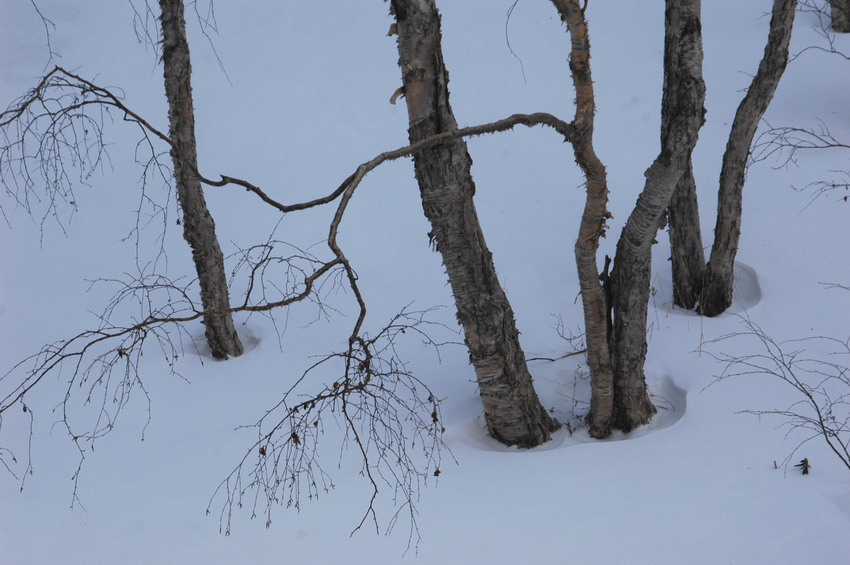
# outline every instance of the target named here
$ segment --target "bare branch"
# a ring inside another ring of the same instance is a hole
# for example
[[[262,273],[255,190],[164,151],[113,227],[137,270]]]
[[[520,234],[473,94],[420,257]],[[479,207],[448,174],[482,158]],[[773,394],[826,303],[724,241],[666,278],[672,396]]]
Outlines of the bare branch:
[[[797,155],[800,151],[811,150],[840,149],[850,149],[850,145],[842,142],[834,137],[824,122],[819,121],[817,128],[783,127],[773,127],[768,123],[769,129],[759,135],[753,146],[753,152],[750,164],[772,158],[778,163],[775,168],[778,168],[797,163]]]
[[[830,12],[829,3],[818,0],[798,0],[798,11],[805,13],[814,14],[817,19],[817,24],[811,28],[823,41],[824,45],[810,45],[802,49],[793,55],[789,60],[792,61],[809,51],[816,51],[836,55],[846,60],[850,60],[849,56],[836,47],[836,34],[831,28],[832,18]]]
[[[716,344],[731,339],[748,339],[755,342],[758,352],[739,356],[722,353],[712,355],[726,365],[718,380],[741,376],[766,375],[777,379],[793,387],[800,398],[785,409],[759,410],[746,410],[751,414],[781,416],[789,429],[788,434],[802,430],[808,434],[791,453],[786,461],[805,443],[817,437],[822,437],[831,450],[850,471],[850,464],[850,347],[850,339],[844,340],[821,336],[778,342],[769,337],[758,325],[746,318],[741,318],[746,330],[725,335],[711,342]],[[807,355],[807,349],[819,349],[822,353],[812,356]]]
[[[45,207],[41,217],[41,225],[51,216],[62,226],[59,207],[62,202],[75,209],[74,181],[85,185],[93,173],[109,165],[109,157],[104,139],[104,125],[115,117],[113,111],[123,120],[137,124],[142,134],[140,145],[149,148],[151,156],[146,159],[145,177],[151,167],[164,174],[151,138],[158,138],[171,145],[168,137],[126,106],[118,95],[60,67],[56,67],[43,77],[37,86],[19,99],[0,116],[0,178],[8,195],[31,215],[35,215],[37,206]],[[69,175],[72,168],[77,170],[78,176],[75,180]],[[35,187],[44,184],[43,192]]]
[[[222,175],[219,182],[200,177],[208,186],[240,185],[266,203],[285,214],[337,201],[326,243],[331,257],[321,258],[273,237],[240,251],[231,281],[246,276],[243,303],[223,311],[205,311],[195,303],[195,281],[184,283],[153,273],[156,263],[140,266],[137,274],[98,283],[117,284],[119,289],[101,314],[99,327],[51,344],[16,365],[0,379],[7,386],[0,394],[0,416],[24,403],[26,395],[49,374],[67,367],[71,374],[59,410],[68,433],[81,454],[76,479],[89,449],[115,426],[118,416],[136,390],[148,399],[139,371],[146,342],[158,344],[175,375],[174,361],[183,354],[182,337],[190,338],[185,324],[212,314],[265,313],[309,300],[324,308],[317,290],[327,281],[348,287],[359,308],[344,350],[325,356],[304,373],[276,406],[257,422],[258,440],[217,492],[223,493],[222,521],[228,533],[233,503],[239,505],[247,489],[255,489],[254,508],[264,498],[268,523],[273,501],[298,506],[303,495],[309,498],[333,486],[319,464],[316,444],[327,420],[334,419],[344,430],[344,440],[356,445],[363,462],[362,473],[374,490],[358,529],[368,521],[378,525],[375,503],[379,485],[390,485],[398,509],[388,525],[390,530],[402,512],[409,513],[411,540],[418,537],[413,506],[420,486],[427,477],[439,475],[442,429],[436,396],[406,368],[395,347],[402,334],[416,335],[432,347],[440,346],[424,330],[431,325],[424,312],[403,311],[372,338],[364,330],[367,308],[357,275],[337,239],[350,200],[367,174],[382,164],[458,138],[510,130],[518,125],[552,127],[569,141],[574,127],[547,113],[515,115],[490,123],[442,133],[377,156],[359,166],[337,189],[322,197],[296,204],[282,204],[248,181]],[[64,159],[81,170],[84,179],[106,158],[101,128],[112,111],[141,129],[140,147],[152,157],[144,165],[143,182],[151,172],[166,176],[155,143],[164,142],[170,151],[178,150],[167,136],[124,104],[120,96],[58,66],[31,91],[0,116],[0,126],[8,142],[0,150],[0,172],[22,180],[16,196],[21,203],[35,197],[33,166],[46,182],[49,212],[63,199],[74,204],[70,180],[62,164]],[[304,397],[296,389],[318,368],[332,368],[339,377],[318,392]],[[80,406],[93,406],[88,422],[71,413]],[[27,140],[36,142],[35,159],[23,149]],[[249,471],[248,458],[260,453],[261,457]],[[129,323],[115,324],[115,318],[130,319]]]
[[[157,57],[156,59],[159,63],[160,47],[158,22],[159,14],[150,7],[148,0],[142,0],[142,7],[137,7],[136,0],[129,0],[133,13],[133,28],[137,40],[151,50]],[[206,39],[222,73],[232,87],[231,80],[214,44],[212,34],[219,34],[213,1],[209,0],[203,13],[197,1],[190,2],[195,13],[200,31]]]
[[[306,370],[284,395],[255,425],[258,437],[235,468],[222,482],[211,498],[207,511],[211,513],[214,502],[221,500],[219,514],[223,533],[230,534],[234,507],[241,508],[247,499],[253,517],[263,513],[267,528],[271,524],[273,507],[278,504],[298,509],[304,499],[310,500],[334,489],[333,481],[322,465],[317,447],[319,440],[331,420],[343,430],[342,451],[346,443],[353,442],[362,460],[360,473],[370,485],[372,492],[368,505],[354,532],[369,522],[380,530],[375,504],[382,484],[390,489],[397,510],[386,527],[389,532],[403,512],[409,517],[409,542],[418,543],[415,506],[420,489],[430,478],[440,476],[443,451],[450,453],[442,440],[443,431],[438,400],[423,382],[409,372],[396,349],[397,342],[405,333],[417,336],[436,349],[442,344],[434,342],[425,330],[434,323],[426,321],[427,311],[412,312],[404,309],[373,337],[364,336],[351,340],[347,350],[322,357]],[[299,388],[314,371],[329,367],[338,377],[318,392],[304,395]]]
[[[310,208],[331,202],[340,196],[349,188],[356,187],[368,173],[385,162],[411,156],[418,152],[458,138],[472,137],[509,130],[519,125],[531,127],[538,125],[545,125],[554,129],[568,141],[573,137],[574,131],[572,124],[563,121],[548,113],[536,113],[532,114],[515,114],[503,119],[485,124],[467,127],[434,135],[416,143],[383,153],[364,163],[335,190],[328,195],[306,202],[288,205],[278,202],[258,187],[247,181],[233,177],[221,175],[218,182],[199,175],[205,184],[219,187],[234,183],[257,195],[264,202],[285,213]]]
[[[48,57],[44,69],[46,70],[50,65],[54,58],[59,55],[53,49],[51,35],[51,31],[56,31],[56,25],[53,21],[46,17],[39,7],[35,0],[29,0],[40,19],[44,28],[46,47],[47,45]]]
[[[144,45],[151,48],[155,55],[160,55],[159,40],[159,31],[157,21],[157,13],[152,10],[148,2],[145,0],[142,8],[137,8],[135,0],[128,0],[134,13],[133,22],[133,29],[137,40]]]
[[[759,135],[754,145],[750,164],[770,158],[776,162],[774,169],[788,166],[792,164],[797,164],[798,154],[803,151],[818,150],[850,150],[850,144],[845,143],[833,136],[825,122],[819,121],[817,127],[813,128],[787,127],[772,127],[763,133]],[[809,190],[815,193],[807,206],[811,204],[821,196],[827,193],[843,190],[845,195],[839,197],[846,202],[850,197],[850,172],[842,170],[831,170],[837,177],[829,180],[818,180],[805,185],[801,190]]]
[[[120,96],[58,66],[40,80],[37,86],[0,115],[0,127],[5,141],[0,149],[0,179],[16,190],[9,193],[30,212],[30,199],[36,197],[34,190],[36,182],[31,166],[36,167],[47,186],[47,208],[42,219],[56,215],[56,205],[59,200],[75,204],[71,180],[63,163],[67,162],[80,170],[80,181],[87,179],[108,156],[102,139],[104,118],[111,117],[109,110],[119,111],[124,121],[135,122],[143,133],[142,142],[152,155],[146,166],[162,171],[163,167],[156,158],[161,152],[154,150],[152,139],[162,140],[170,150],[177,150],[167,135],[125,105]],[[315,207],[332,202],[357,185],[373,169],[385,162],[405,157],[456,138],[476,136],[509,130],[519,125],[545,125],[554,129],[568,140],[574,135],[572,125],[546,113],[514,115],[491,123],[463,128],[433,136],[411,145],[383,153],[364,163],[334,191],[327,195],[302,203],[284,204],[271,197],[259,187],[243,179],[222,175],[216,182],[195,171],[204,184],[219,187],[234,183],[257,195],[262,201],[284,213]],[[34,143],[37,149],[34,155],[27,154],[25,148],[28,141]],[[89,108],[100,111],[94,117],[88,112]]]

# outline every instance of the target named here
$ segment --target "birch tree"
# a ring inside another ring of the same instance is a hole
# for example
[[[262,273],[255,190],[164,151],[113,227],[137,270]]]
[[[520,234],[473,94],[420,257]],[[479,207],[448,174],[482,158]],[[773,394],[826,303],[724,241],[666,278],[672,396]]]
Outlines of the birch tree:
[[[705,256],[703,248],[696,188],[691,155],[689,154],[667,211],[671,252],[674,304],[687,309],[693,309],[699,301],[705,269]],[[673,108],[669,101],[675,97],[673,93],[682,74],[681,67],[689,62],[679,57],[683,31],[692,37],[691,41],[701,41],[701,1],[678,2],[667,2],[665,14],[664,73],[661,137],[662,146],[668,143],[672,134]],[[701,75],[699,68],[691,71]]]
[[[664,100],[664,110],[669,116],[667,134],[658,156],[645,173],[646,182],[619,238],[610,282],[613,315],[612,340],[612,356],[615,372],[615,404],[614,423],[617,428],[627,431],[648,422],[655,411],[647,393],[644,372],[647,347],[646,326],[650,287],[651,250],[661,217],[668,206],[674,191],[689,163],[704,117],[705,86],[702,77],[702,56],[701,31],[692,16],[700,1],[680,2],[681,10],[674,6],[677,0],[667,0],[668,17],[675,18],[671,25],[679,29],[675,50],[679,60],[674,78]]]
[[[604,168],[592,149],[594,102],[590,69],[590,46],[584,10],[577,0],[552,0],[568,29],[571,39],[570,67],[577,93],[574,150],[576,160],[586,175],[587,197],[576,252],[587,333],[588,357],[593,389],[590,415],[591,435],[605,438],[615,428],[628,432],[650,421],[656,410],[649,397],[644,371],[647,347],[646,326],[650,287],[651,249],[659,223],[688,164],[703,121],[705,89],[701,74],[702,54],[699,24],[692,16],[699,6],[699,0],[678,3],[668,0],[667,16],[677,39],[666,47],[665,56],[676,60],[663,104],[668,123],[659,155],[645,173],[645,185],[619,239],[612,270],[609,276],[607,263],[600,283],[595,258],[598,240],[605,228],[607,191]]]
[[[507,445],[536,446],[549,439],[557,424],[547,413],[536,395],[521,346],[512,308],[499,282],[473,202],[475,187],[471,173],[472,162],[464,139],[458,138],[414,154],[414,165],[425,214],[431,225],[430,237],[442,257],[454,297],[458,320],[463,328],[471,362],[474,367],[489,430],[492,436]],[[403,91],[409,118],[409,137],[412,144],[439,133],[456,130],[458,126],[449,102],[448,75],[442,57],[440,19],[434,0],[391,0],[391,11],[396,20],[398,39],[399,65],[402,71]]]
[[[567,25],[571,38],[570,68],[576,93],[576,110],[573,125],[576,131],[572,145],[577,163],[585,176],[586,198],[578,235],[574,248],[581,291],[587,350],[587,361],[592,380],[591,410],[589,416],[590,434],[595,437],[607,437],[611,432],[614,403],[614,374],[608,341],[610,325],[608,295],[600,282],[597,258],[599,240],[605,233],[606,221],[610,216],[607,206],[608,196],[607,171],[595,152],[593,142],[595,99],[590,63],[590,46],[586,22],[576,2],[554,2]]]
[[[703,250],[696,190],[690,159],[668,209],[669,232],[671,253],[674,304],[686,309],[698,307],[700,313],[706,316],[716,316],[724,312],[732,303],[733,293],[734,260],[739,246],[742,215],[742,198],[747,163],[756,130],[774,94],[786,66],[796,4],[795,0],[776,0],[774,4],[768,41],[758,71],[736,113],[722,161],[713,248],[707,265]],[[673,69],[677,62],[665,47],[665,99],[669,88],[675,85]],[[665,46],[676,41],[676,30],[670,27],[672,20],[668,17],[665,29]],[[662,140],[668,133],[669,114],[662,111]],[[697,6],[695,17],[698,24],[699,10]]]
[[[720,176],[715,237],[705,274],[700,303],[700,312],[706,316],[715,316],[725,311],[731,305],[733,296],[733,270],[740,239],[743,191],[747,164],[753,140],[759,124],[775,93],[788,61],[789,48],[797,0],[774,0],[769,35],[762,60],[747,93],[737,109],[723,158]]]
[[[160,0],[162,37],[162,55],[166,96],[168,101],[172,161],[179,205],[183,213],[183,236],[190,246],[199,282],[202,306],[206,314],[204,318],[205,335],[213,356],[220,359],[242,355],[243,348],[233,324],[232,316],[229,312],[230,302],[223,256],[216,234],[214,221],[207,207],[199,178],[191,79],[191,64],[185,24],[183,0]]]

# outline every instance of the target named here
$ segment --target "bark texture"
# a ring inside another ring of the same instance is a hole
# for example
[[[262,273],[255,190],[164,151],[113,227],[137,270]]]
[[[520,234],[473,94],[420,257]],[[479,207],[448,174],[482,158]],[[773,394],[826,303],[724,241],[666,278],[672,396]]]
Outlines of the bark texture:
[[[651,248],[663,213],[668,207],[677,184],[686,170],[704,118],[705,87],[702,76],[702,50],[698,0],[679,3],[692,9],[677,9],[678,20],[675,24],[679,38],[674,56],[678,58],[676,79],[665,91],[666,132],[660,154],[646,172],[646,183],[618,241],[611,283],[613,322],[610,344],[614,369],[614,426],[627,432],[650,421],[656,410],[649,397],[645,381],[644,368],[647,348],[646,327],[650,285]]]
[[[703,249],[697,197],[692,165],[689,158],[686,168],[675,189],[667,214],[671,252],[673,291],[673,301],[675,305],[688,310],[694,309],[698,303],[701,294],[706,264],[705,253]]]
[[[588,417],[591,437],[602,438],[610,436],[614,404],[613,371],[608,343],[609,326],[608,321],[609,306],[605,291],[600,281],[597,259],[599,240],[605,233],[606,221],[610,216],[607,206],[608,190],[606,169],[595,153],[593,145],[595,102],[590,62],[590,45],[586,20],[577,0],[552,0],[563,20],[567,25],[571,39],[570,69],[576,92],[576,114],[573,122],[574,134],[572,141],[576,162],[583,171],[586,181],[586,199],[578,236],[574,249],[580,285],[586,334],[587,361],[591,376],[591,409]]]
[[[458,321],[463,327],[471,362],[474,367],[489,429],[492,436],[504,444],[531,447],[546,442],[558,425],[547,413],[537,397],[519,340],[512,309],[498,281],[491,254],[486,245],[473,201],[475,187],[471,174],[471,160],[464,140],[456,139],[420,152],[413,157],[425,215],[431,224],[430,238],[442,256],[456,303]],[[409,135],[411,144],[438,133],[458,129],[449,103],[448,74],[442,60],[440,18],[433,0],[391,0],[392,12],[397,21],[399,60],[409,118]]]
[[[850,33],[850,0],[830,0],[830,4],[831,26],[834,31],[841,33]]]
[[[673,194],[667,213],[671,251],[674,305],[693,310],[699,300],[705,268],[705,255],[703,249],[695,182],[693,174],[691,152],[686,157],[686,166]],[[681,58],[683,42],[701,42],[701,0],[666,0],[665,25],[664,74],[661,144],[666,146],[674,132],[671,128],[675,116],[671,115],[675,108],[675,91],[682,76],[686,76],[692,70],[682,70],[679,66],[689,63]]]
[[[215,231],[215,224],[207,208],[201,185],[196,173],[198,169],[191,78],[191,64],[185,26],[183,0],[160,0],[165,91],[169,107],[170,138],[173,144],[171,152],[179,204],[183,213],[184,237],[190,246],[200,285],[202,306],[205,312],[205,335],[214,357],[220,359],[242,355],[243,349],[232,321],[223,255]]]
[[[769,35],[765,51],[757,72],[746,95],[738,107],[730,133],[721,168],[717,218],[714,241],[706,271],[700,304],[700,314],[710,317],[720,315],[731,305],[733,297],[733,270],[740,239],[743,189],[747,164],[753,139],[760,121],[773,97],[788,62],[788,54],[797,0],[774,0]]]

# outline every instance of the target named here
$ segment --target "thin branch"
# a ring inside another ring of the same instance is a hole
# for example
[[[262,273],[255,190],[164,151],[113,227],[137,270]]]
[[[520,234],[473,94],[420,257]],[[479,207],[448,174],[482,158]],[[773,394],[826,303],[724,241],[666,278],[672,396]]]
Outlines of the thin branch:
[[[48,58],[45,64],[45,70],[49,67],[54,58],[60,56],[53,49],[51,34],[51,30],[56,31],[56,25],[53,21],[46,17],[37,4],[35,0],[29,0],[40,19],[44,28],[45,36],[45,40],[48,52]]]
[[[382,153],[370,160],[361,164],[353,174],[343,181],[336,190],[325,196],[306,202],[288,205],[278,202],[257,186],[247,181],[230,176],[220,175],[220,181],[215,181],[199,175],[202,182],[211,186],[221,187],[230,184],[238,185],[255,194],[264,202],[285,213],[306,209],[332,202],[350,188],[357,185],[369,172],[386,162],[409,156],[421,151],[460,137],[472,137],[509,130],[519,125],[531,127],[538,125],[545,125],[554,129],[569,141],[575,133],[572,125],[548,113],[534,113],[532,114],[515,114],[504,119],[485,124],[467,127],[434,135],[416,143]]]
[[[764,375],[772,377],[791,386],[799,398],[786,409],[748,410],[744,412],[758,415],[776,415],[784,419],[784,425],[789,426],[789,433],[802,430],[811,434],[799,443],[787,460],[805,443],[820,436],[836,456],[850,470],[850,354],[850,339],[843,340],[822,336],[778,342],[766,334],[763,329],[749,319],[742,318],[746,330],[728,334],[710,342],[715,344],[729,340],[748,338],[756,342],[758,352],[745,355],[711,354],[726,366],[718,380],[734,377]],[[807,349],[816,346],[827,353],[814,356],[806,356]],[[844,359],[837,363],[829,358]]]

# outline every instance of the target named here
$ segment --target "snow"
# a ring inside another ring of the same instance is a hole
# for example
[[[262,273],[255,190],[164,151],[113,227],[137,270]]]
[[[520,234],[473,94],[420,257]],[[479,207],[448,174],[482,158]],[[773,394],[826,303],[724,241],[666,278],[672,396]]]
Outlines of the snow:
[[[591,440],[584,429],[561,429],[547,445],[525,451],[505,448],[486,436],[472,373],[462,347],[446,345],[438,355],[412,338],[400,346],[410,367],[441,399],[446,445],[440,472],[419,495],[413,544],[404,508],[390,535],[384,535],[394,513],[391,490],[382,487],[377,504],[379,532],[369,522],[353,536],[372,495],[352,445],[340,451],[340,434],[328,423],[320,454],[336,488],[294,510],[275,506],[270,529],[247,508],[234,511],[231,536],[220,535],[219,500],[210,497],[257,436],[250,428],[312,362],[346,342],[355,309],[349,292],[329,292],[327,319],[310,304],[277,315],[277,328],[262,315],[238,318],[248,354],[222,363],[205,358],[201,324],[189,324],[174,376],[157,348],[147,349],[141,373],[152,404],[137,391],[112,432],[87,451],[74,495],[79,454],[54,409],[63,400],[71,367],[46,377],[26,400],[33,414],[32,471],[24,485],[0,468],[0,563],[11,565],[117,563],[592,563],[596,564],[847,563],[850,558],[850,475],[819,437],[793,452],[807,436],[741,411],[783,409],[799,399],[789,386],[761,375],[718,380],[725,367],[715,356],[753,353],[754,343],[745,339],[715,340],[754,322],[777,341],[823,335],[846,340],[850,293],[821,283],[850,284],[848,205],[831,193],[816,199],[800,188],[846,166],[846,154],[825,151],[802,154],[794,167],[763,161],[749,169],[735,307],[715,320],[672,309],[666,234],[655,248],[647,373],[659,414],[650,426],[602,442]],[[214,178],[221,174],[245,178],[286,203],[311,198],[337,187],[360,163],[406,143],[406,110],[387,102],[400,83],[395,40],[385,35],[390,23],[385,2],[220,2],[214,3],[219,32],[210,36],[227,76],[189,10],[201,169]],[[42,227],[8,198],[0,200],[5,217],[0,278],[0,354],[3,373],[43,345],[93,327],[115,288],[88,281],[137,272],[134,238],[125,239],[136,220],[141,169],[134,162],[136,131],[117,120],[107,128],[111,162],[75,191],[76,213],[63,212],[67,234],[50,218]],[[560,357],[572,349],[556,330],[580,334],[581,314],[572,252],[583,196],[571,150],[550,131],[538,128],[470,140],[480,216],[530,357]],[[451,73],[452,105],[463,126],[522,112],[549,111],[569,120],[573,97],[566,63],[568,35],[548,3],[519,2],[506,23],[510,0],[442,1],[445,60]],[[662,2],[590,2],[589,17],[598,104],[596,146],[610,173],[612,221],[601,255],[610,254],[658,146],[663,6]],[[451,298],[438,255],[430,250],[410,160],[386,164],[367,177],[349,209],[340,240],[357,271],[370,310],[366,325],[374,331],[405,306],[421,310],[443,305],[432,317],[449,327],[434,338],[457,341]],[[132,8],[121,1],[39,1],[42,12],[57,24],[50,37],[58,65],[124,91],[127,104],[162,128],[166,120],[161,74],[153,52],[135,40]],[[708,117],[694,158],[705,238],[711,236],[720,159],[735,109],[762,54],[771,2],[717,1],[703,3]],[[849,139],[846,60],[810,49],[791,63],[766,118],[773,125],[813,126],[822,119],[839,139]],[[278,223],[276,237],[323,255],[329,209],[281,216],[241,189],[221,188],[206,193],[226,253],[265,240]],[[35,84],[47,61],[44,29],[29,1],[8,0],[0,9],[0,101],[9,102]],[[529,363],[544,404],[573,428],[586,407],[589,386],[580,356]],[[15,449],[17,477],[24,477],[30,419],[17,411],[3,416],[0,446]],[[155,266],[175,277],[190,277],[192,267],[170,206],[166,254]],[[799,14],[791,50],[822,44],[813,14]],[[142,231],[139,263],[154,260],[161,223]],[[805,456],[813,466],[805,477],[792,465]],[[304,393],[334,379],[317,373]],[[92,418],[77,402],[73,418]],[[837,46],[850,53],[848,38],[838,37]],[[166,203],[159,184],[148,191]],[[4,392],[15,377],[0,380]]]

